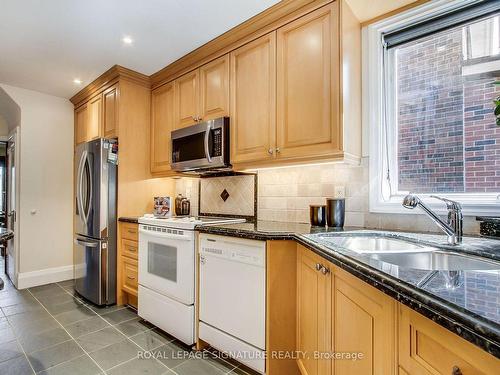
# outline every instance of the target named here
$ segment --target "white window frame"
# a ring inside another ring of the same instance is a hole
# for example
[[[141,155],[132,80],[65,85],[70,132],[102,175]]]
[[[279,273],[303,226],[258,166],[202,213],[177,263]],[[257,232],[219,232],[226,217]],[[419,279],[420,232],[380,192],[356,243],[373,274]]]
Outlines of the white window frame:
[[[368,142],[364,142],[366,155],[366,147],[368,147],[370,184],[369,203],[370,212],[379,213],[395,213],[418,214],[422,212],[416,209],[410,210],[402,207],[402,200],[406,192],[397,192],[390,195],[390,188],[386,178],[388,168],[385,151],[383,94],[383,58],[382,34],[425,19],[433,15],[458,8],[476,0],[438,0],[427,3],[391,17],[369,25],[363,28],[363,118],[364,136],[368,138]],[[464,215],[472,216],[479,215],[500,216],[500,191],[498,193],[444,194],[440,193],[436,195],[459,201],[462,205]],[[447,212],[444,203],[429,196],[432,194],[419,194],[420,198],[436,212],[444,214]],[[387,130],[392,133],[389,137],[389,151],[394,159],[396,155],[397,134],[393,126],[392,130],[388,124]],[[394,124],[394,113],[387,113],[388,118],[393,118],[392,124]],[[391,179],[398,178],[393,175]]]

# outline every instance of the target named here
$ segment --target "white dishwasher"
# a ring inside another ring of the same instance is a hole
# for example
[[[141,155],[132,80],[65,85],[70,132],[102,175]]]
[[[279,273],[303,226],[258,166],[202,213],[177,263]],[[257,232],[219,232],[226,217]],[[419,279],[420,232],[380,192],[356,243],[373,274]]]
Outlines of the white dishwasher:
[[[199,337],[214,347],[228,354],[248,366],[262,373],[265,373],[265,337],[266,329],[265,325],[266,307],[266,245],[264,241],[251,240],[205,234],[200,234],[200,286]]]

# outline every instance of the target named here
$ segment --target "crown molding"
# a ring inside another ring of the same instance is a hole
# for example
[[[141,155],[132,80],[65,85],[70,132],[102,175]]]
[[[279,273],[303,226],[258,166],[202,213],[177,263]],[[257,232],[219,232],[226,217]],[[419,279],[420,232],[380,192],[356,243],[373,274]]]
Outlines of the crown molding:
[[[93,95],[101,91],[120,80],[127,80],[136,83],[136,84],[150,88],[151,86],[150,77],[119,65],[114,65],[100,76],[81,90],[69,100],[76,106],[80,105]]]

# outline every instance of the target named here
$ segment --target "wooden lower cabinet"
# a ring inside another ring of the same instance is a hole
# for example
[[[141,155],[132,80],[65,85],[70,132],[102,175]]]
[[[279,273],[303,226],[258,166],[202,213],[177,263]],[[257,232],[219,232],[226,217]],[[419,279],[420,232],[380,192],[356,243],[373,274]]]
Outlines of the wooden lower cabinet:
[[[300,245],[297,252],[297,346],[296,350],[300,353],[297,363],[302,375],[325,375],[331,373],[331,364],[329,360],[319,360],[315,357],[315,353],[327,353],[331,351],[331,306],[331,273],[322,273],[320,267],[327,261]]]
[[[137,307],[138,283],[138,224],[123,222],[119,222],[119,229],[117,265],[117,305],[129,304]]]
[[[483,375],[500,373],[500,360],[487,353],[416,312],[405,306],[399,305],[399,364],[403,371],[399,374],[416,375]]]

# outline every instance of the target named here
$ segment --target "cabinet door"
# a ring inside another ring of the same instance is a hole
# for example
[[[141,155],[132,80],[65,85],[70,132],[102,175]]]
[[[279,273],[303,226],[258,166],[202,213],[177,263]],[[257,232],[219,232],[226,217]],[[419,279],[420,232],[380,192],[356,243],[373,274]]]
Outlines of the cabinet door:
[[[325,353],[330,351],[331,333],[331,277],[330,273],[325,275],[318,269],[320,264],[326,264],[325,260],[300,245],[298,248],[297,277],[297,350],[306,356],[300,356],[297,362],[302,375],[323,375],[330,374],[331,368],[329,360],[319,360],[313,357],[315,352],[321,352]]]
[[[399,305],[399,365],[410,375],[447,375],[452,374],[475,375],[498,374],[500,369],[500,360],[477,347],[418,313],[402,305]]]
[[[103,136],[109,138],[117,137],[118,135],[118,83],[108,89],[103,93]]]
[[[87,138],[87,127],[88,107],[86,103],[75,110],[75,143],[78,144],[85,142]]]
[[[239,48],[231,53],[231,162],[237,163],[264,160],[268,160],[274,156],[276,127],[276,84],[275,80],[276,72],[276,33],[273,32]]]
[[[99,137],[101,133],[102,115],[102,97],[100,94],[89,100],[88,107],[88,114],[87,133],[86,140],[89,141],[95,139]]]
[[[153,91],[151,102],[151,172],[164,172],[170,170],[171,136],[171,132],[174,128],[174,87],[172,83],[168,83]]]
[[[180,77],[174,81],[175,108],[176,112],[175,129],[182,128],[196,123],[199,116],[199,70],[195,70]]]
[[[285,158],[302,158],[333,154],[340,149],[342,144],[339,123],[339,57],[338,38],[339,40],[337,2],[319,9],[277,30],[277,156]]]
[[[199,69],[200,83],[200,111],[199,115],[203,121],[228,115],[229,111],[229,54],[204,65]]]
[[[396,301],[362,281],[340,269],[335,266],[334,270],[333,293],[333,348],[336,353],[362,353],[363,357],[356,360],[332,360],[333,374],[369,374],[378,375],[393,374],[396,370],[396,351],[395,344],[396,328],[395,324],[396,308]]]

